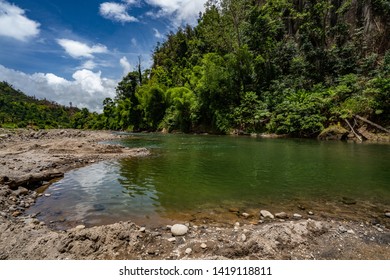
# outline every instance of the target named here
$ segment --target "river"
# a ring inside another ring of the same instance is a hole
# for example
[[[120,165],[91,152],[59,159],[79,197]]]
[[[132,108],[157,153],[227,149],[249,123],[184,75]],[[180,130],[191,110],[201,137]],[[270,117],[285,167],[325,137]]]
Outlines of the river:
[[[130,134],[128,138],[120,143],[129,147],[145,147],[151,150],[152,156],[148,157],[98,163],[67,173],[63,179],[52,184],[45,192],[48,196],[43,196],[29,209],[29,213],[41,212],[39,218],[60,228],[64,228],[82,223],[90,226],[130,220],[142,225],[161,225],[176,221],[233,223],[244,211],[252,216],[249,220],[255,222],[259,220],[258,211],[263,208],[273,212],[287,212],[290,216],[295,213],[314,218],[338,218],[342,217],[371,219],[390,209],[390,145],[382,144],[362,144],[342,142],[324,142],[313,140],[291,139],[265,139],[246,137],[199,135]]]

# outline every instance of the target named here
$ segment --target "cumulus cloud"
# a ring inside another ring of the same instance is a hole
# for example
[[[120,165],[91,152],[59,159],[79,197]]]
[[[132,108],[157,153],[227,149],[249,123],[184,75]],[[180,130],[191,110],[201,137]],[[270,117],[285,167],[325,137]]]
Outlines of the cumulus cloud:
[[[99,10],[101,15],[105,18],[110,20],[124,23],[129,22],[136,22],[139,20],[133,16],[129,15],[127,12],[127,10],[130,4],[135,4],[136,1],[127,1],[126,0],[127,4],[124,4],[112,2],[105,2],[101,4],[100,3],[100,8]]]
[[[124,76],[131,71],[131,65],[128,60],[125,56],[120,59],[120,65],[122,66],[123,70],[123,74]]]
[[[68,39],[58,39],[57,42],[68,54],[74,58],[83,58],[81,57],[90,58],[94,58],[93,54],[98,53],[107,53],[108,51],[106,46],[99,44],[91,46],[89,46],[86,44],[76,41]]]
[[[30,19],[25,16],[25,11],[17,6],[14,5],[2,0],[0,0],[0,36],[10,37],[17,40],[24,41],[28,40],[30,38],[37,36],[40,32],[39,28],[40,24]]]
[[[76,71],[72,76],[73,80],[69,80],[59,77],[52,73],[40,73],[28,74],[1,66],[0,64],[0,81],[6,81],[11,84],[16,88],[31,96],[35,96],[38,98],[44,98],[68,106],[70,101],[75,106],[81,108],[85,107],[92,111],[102,112],[102,101],[108,97],[112,98],[115,97],[115,88],[118,81],[102,77],[102,72],[95,72],[85,69]]]
[[[150,13],[148,14],[157,17],[170,17],[174,24],[179,25],[185,23],[191,24],[195,24],[200,12],[204,11],[204,5],[207,0],[145,0],[148,4],[155,7],[159,9],[157,13]]]

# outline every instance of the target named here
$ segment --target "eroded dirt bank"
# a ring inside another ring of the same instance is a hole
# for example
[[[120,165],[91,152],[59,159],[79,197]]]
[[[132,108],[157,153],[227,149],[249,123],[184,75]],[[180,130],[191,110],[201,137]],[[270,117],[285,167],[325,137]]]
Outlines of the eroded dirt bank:
[[[0,129],[0,259],[390,259],[390,231],[381,220],[390,218],[386,216],[390,209],[384,209],[382,219],[368,222],[349,219],[345,217],[306,216],[300,217],[289,213],[282,218],[269,218],[258,216],[259,223],[253,223],[254,218],[237,213],[237,219],[223,224],[216,224],[209,221],[195,222],[182,221],[188,228],[188,232],[182,236],[173,237],[170,227],[151,228],[138,226],[130,221],[89,228],[81,226],[64,231],[54,231],[36,217],[26,215],[23,211],[33,204],[38,196],[36,188],[47,183],[54,178],[61,177],[66,171],[99,161],[135,156],[146,156],[150,153],[145,149],[129,149],[114,145],[99,144],[99,142],[122,137],[106,132],[67,130],[34,131],[24,130],[9,131]]]

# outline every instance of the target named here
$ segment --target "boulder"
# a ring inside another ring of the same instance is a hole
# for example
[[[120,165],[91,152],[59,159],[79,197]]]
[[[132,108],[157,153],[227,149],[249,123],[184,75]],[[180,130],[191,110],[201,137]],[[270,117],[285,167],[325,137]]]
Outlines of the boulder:
[[[274,215],[270,212],[266,210],[261,210],[260,212],[260,216],[266,218],[274,219]]]
[[[294,216],[293,217],[296,219],[301,219],[302,217],[302,215],[296,213],[292,215]]]
[[[288,215],[284,212],[279,212],[281,213],[277,213],[276,212],[275,217],[280,219],[284,219],[288,218]]]
[[[172,226],[171,231],[172,235],[176,236],[180,236],[185,235],[188,231],[188,227],[184,225],[180,224],[176,224]]]
[[[29,194],[27,193],[30,191],[27,191],[29,190],[23,187],[18,187],[18,188],[15,192],[14,190],[14,195],[18,196],[23,195]]]

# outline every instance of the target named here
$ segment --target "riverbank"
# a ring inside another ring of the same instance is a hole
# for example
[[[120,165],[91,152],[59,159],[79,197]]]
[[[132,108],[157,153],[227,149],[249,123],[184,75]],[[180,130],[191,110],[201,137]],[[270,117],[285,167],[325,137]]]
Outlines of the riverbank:
[[[291,213],[278,218],[261,217],[259,211],[248,216],[235,209],[228,209],[233,218],[224,224],[217,224],[205,217],[193,221],[182,220],[189,230],[184,236],[173,236],[170,227],[151,227],[147,225],[138,226],[130,221],[88,228],[82,225],[63,231],[53,230],[35,215],[26,215],[25,210],[34,203],[39,195],[37,188],[45,188],[53,179],[60,178],[67,171],[100,161],[136,156],[146,156],[150,153],[145,149],[128,149],[116,145],[100,144],[102,142],[122,137],[101,131],[56,130],[44,131],[20,130],[0,130],[0,259],[390,259],[390,232],[384,219],[390,219],[385,216],[390,209],[385,209],[380,219],[367,220],[351,219],[346,216],[331,217],[324,215],[295,215]]]

